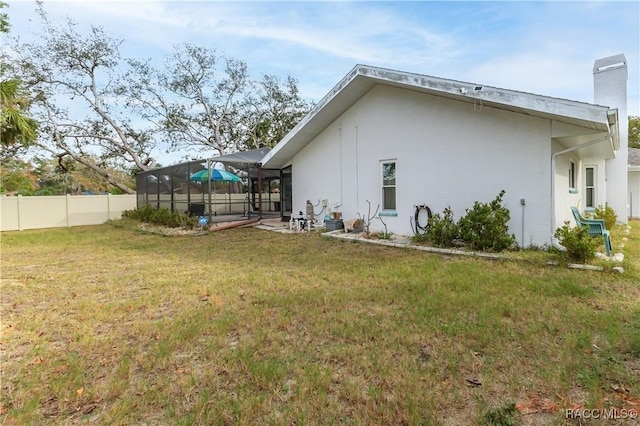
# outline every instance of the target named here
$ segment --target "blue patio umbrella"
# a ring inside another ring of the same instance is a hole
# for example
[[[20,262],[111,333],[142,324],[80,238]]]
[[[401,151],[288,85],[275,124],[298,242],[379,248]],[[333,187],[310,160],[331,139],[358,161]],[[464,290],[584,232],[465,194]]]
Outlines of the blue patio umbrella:
[[[189,180],[201,182],[214,181],[237,182],[241,182],[241,178],[234,174],[224,170],[220,169],[214,169],[208,170],[204,169],[191,175]]]
[[[204,183],[209,181],[214,182],[228,182],[230,187],[231,182],[242,182],[241,178],[234,174],[222,169],[217,169],[213,168],[209,170],[204,169],[195,173],[190,176],[190,180]],[[229,208],[231,208],[231,198],[229,198]],[[215,198],[215,191],[213,194]],[[204,198],[204,192],[203,195]]]

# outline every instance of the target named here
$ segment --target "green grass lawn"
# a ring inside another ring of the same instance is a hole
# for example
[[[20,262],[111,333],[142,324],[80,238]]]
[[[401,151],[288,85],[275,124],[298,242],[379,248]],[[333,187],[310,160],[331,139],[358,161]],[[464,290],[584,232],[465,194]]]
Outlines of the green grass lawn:
[[[636,221],[625,247],[625,273],[579,271],[545,265],[538,252],[534,261],[472,259],[327,239],[318,235],[282,234],[250,228],[223,231],[197,237],[167,237],[139,232],[127,222],[111,225],[2,233],[1,341],[2,371],[0,418],[1,424],[204,424],[462,424],[576,424],[564,419],[564,407],[638,409],[640,402],[640,225]],[[521,410],[513,413],[511,403]]]

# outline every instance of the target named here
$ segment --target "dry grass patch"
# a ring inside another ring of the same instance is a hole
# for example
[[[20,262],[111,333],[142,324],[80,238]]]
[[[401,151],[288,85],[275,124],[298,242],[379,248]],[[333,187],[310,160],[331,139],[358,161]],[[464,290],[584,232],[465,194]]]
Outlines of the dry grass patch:
[[[640,303],[637,258],[640,253],[638,223],[627,243],[626,275],[573,271],[524,262],[450,258],[419,252],[323,239],[317,235],[286,235],[254,229],[238,229],[201,236],[166,237],[137,232],[134,225],[125,224],[2,234],[2,423],[11,424],[105,423],[110,424],[466,424],[486,423],[495,414],[533,425],[544,416],[556,425],[565,422],[557,409],[576,404],[597,408],[607,404],[626,409],[640,397]],[[514,402],[536,408],[532,401],[548,401],[554,412],[511,416],[506,408]]]

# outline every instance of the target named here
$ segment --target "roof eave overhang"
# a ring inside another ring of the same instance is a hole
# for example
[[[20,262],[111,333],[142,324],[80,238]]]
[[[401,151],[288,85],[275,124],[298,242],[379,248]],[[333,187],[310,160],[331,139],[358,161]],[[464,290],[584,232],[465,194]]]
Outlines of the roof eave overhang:
[[[611,136],[609,133],[603,132],[601,133],[585,134],[573,136],[554,138],[554,140],[560,143],[565,148],[565,152],[572,152],[576,154],[581,158],[595,158],[610,159],[615,158],[615,152]]]
[[[292,158],[308,143],[377,84],[382,84],[442,97],[485,107],[495,108],[567,123],[588,129],[595,132],[610,132],[609,108],[592,104],[479,85],[470,83],[362,65],[357,65],[279,142],[263,160],[263,166],[269,168],[282,168],[289,164]]]
[[[598,131],[608,130],[607,112],[609,108],[601,106],[559,98],[555,98],[523,92],[434,77],[363,66],[361,66],[360,74],[368,77],[379,83],[395,86],[478,105],[489,107],[565,122]]]

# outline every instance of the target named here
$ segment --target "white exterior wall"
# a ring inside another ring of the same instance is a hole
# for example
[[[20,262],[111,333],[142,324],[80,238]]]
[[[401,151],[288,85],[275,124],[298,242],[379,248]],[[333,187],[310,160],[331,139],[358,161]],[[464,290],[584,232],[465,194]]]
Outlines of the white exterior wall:
[[[629,215],[631,218],[638,219],[640,218],[640,170],[635,171],[629,171],[628,174],[629,205]]]
[[[390,232],[411,235],[410,219],[414,214],[416,204],[427,204],[435,214],[450,205],[457,220],[475,201],[490,202],[503,188],[506,192],[505,203],[511,212],[510,230],[522,246],[551,244],[550,202],[551,126],[547,120],[427,95],[407,90],[377,85],[295,156],[292,160],[293,188],[293,212],[304,211],[306,200],[328,199],[330,205],[337,201],[345,219],[367,214],[367,199],[372,203],[372,213],[381,201],[381,160],[395,159],[397,163],[397,217],[384,217]],[[379,221],[372,221],[372,232],[384,229]],[[523,198],[527,201],[524,207],[519,202]]]
[[[588,167],[594,167],[595,174],[594,178],[595,182],[595,206],[604,205],[607,201],[606,184],[605,177],[606,163],[604,159],[590,158],[581,158],[574,153],[570,153],[556,157],[555,165],[556,173],[554,182],[556,203],[555,204],[556,227],[562,226],[564,221],[568,221],[574,224],[574,218],[569,208],[578,206],[581,211],[587,210],[586,201],[586,174],[585,169]],[[569,188],[569,170],[571,161],[575,162],[576,170],[576,188],[573,189]],[[557,152],[563,149],[558,143],[552,142],[553,151]]]
[[[562,226],[566,220],[573,224],[574,219],[570,209],[571,207],[580,206],[582,211],[584,204],[581,200],[582,194],[579,188],[581,184],[583,175],[580,159],[575,155],[571,153],[563,155],[557,157],[555,162],[554,192],[556,201],[554,206],[556,219],[555,228]],[[569,170],[571,161],[575,162],[576,172],[577,192],[573,191],[569,186]],[[561,151],[565,149],[556,142],[552,143],[554,153]]]

